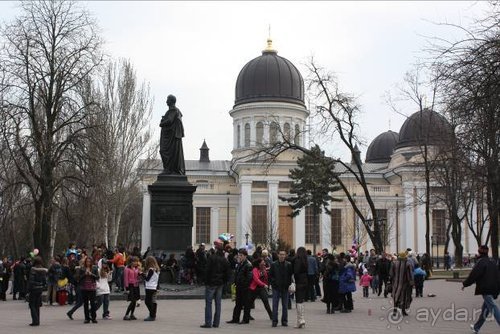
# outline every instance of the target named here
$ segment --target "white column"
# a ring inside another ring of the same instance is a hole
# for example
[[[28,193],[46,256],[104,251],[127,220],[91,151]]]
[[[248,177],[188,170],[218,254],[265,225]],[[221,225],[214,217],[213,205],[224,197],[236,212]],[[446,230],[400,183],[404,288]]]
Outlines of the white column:
[[[270,225],[267,229],[271,231],[273,239],[278,235],[279,214],[278,197],[278,189],[279,181],[273,180],[268,182],[268,222]],[[272,226],[272,232],[271,228]]]
[[[401,235],[400,242],[400,248],[398,252],[402,251],[409,247],[412,248],[413,246],[413,217],[415,208],[415,200],[413,196],[413,188],[409,187],[406,187],[402,189],[404,190],[403,196],[405,200],[405,205],[404,210],[402,210],[400,226],[400,231]]]
[[[294,243],[295,243],[294,247],[297,248],[303,246],[305,246],[305,210],[301,210],[298,216],[295,217],[293,221]]]
[[[264,124],[263,133],[263,144],[271,143],[270,142],[270,133],[269,128],[270,130],[270,124],[269,119],[267,119],[262,123]]]
[[[241,194],[240,199],[240,210],[241,214],[239,224],[237,224],[236,233],[236,239],[238,248],[245,245],[245,233],[249,233],[252,221],[251,191],[252,182],[249,180],[241,180],[240,183]]]
[[[250,146],[255,146],[256,140],[256,125],[255,118],[253,117],[251,117],[250,124]]]
[[[151,246],[151,221],[150,223],[151,215],[150,217],[151,211],[151,196],[148,190],[147,185],[143,185],[143,201],[142,220],[141,233],[141,250],[143,254],[147,248]]]
[[[218,235],[219,228],[219,224],[220,218],[219,220],[220,209],[217,207],[213,207],[211,208],[210,227],[210,243],[217,239]]]

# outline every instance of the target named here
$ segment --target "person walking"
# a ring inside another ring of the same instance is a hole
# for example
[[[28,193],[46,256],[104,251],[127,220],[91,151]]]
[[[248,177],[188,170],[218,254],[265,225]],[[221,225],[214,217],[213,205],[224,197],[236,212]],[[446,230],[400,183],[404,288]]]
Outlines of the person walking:
[[[407,310],[409,309],[412,299],[412,291],[414,283],[413,272],[413,264],[407,258],[406,252],[400,252],[396,261],[394,261],[391,267],[390,274],[392,286],[392,293],[395,316],[400,309],[403,316],[407,316]]]
[[[130,255],[127,266],[124,272],[124,288],[128,291],[128,295],[127,299],[129,303],[123,320],[137,320],[134,314],[137,302],[140,298],[139,279],[140,273],[138,267],[139,266],[137,257],[131,256]]]
[[[43,262],[41,257],[38,256],[33,259],[33,265],[30,270],[28,284],[28,297],[29,305],[32,321],[29,325],[32,326],[40,326],[40,307],[42,304],[42,293],[44,289],[47,284],[47,276],[48,270],[43,267]]]
[[[250,320],[250,300],[249,289],[250,283],[252,279],[252,267],[251,263],[247,260],[248,254],[246,248],[241,248],[238,252],[238,264],[235,273],[236,296],[235,305],[233,311],[233,315],[231,320],[226,322],[237,324],[237,323],[244,324],[248,324]],[[239,321],[242,309],[244,313],[242,322]]]
[[[312,253],[311,250],[307,250],[308,271],[307,278],[308,278],[307,285],[307,290],[306,299],[304,300],[314,302],[316,301],[316,299],[315,282],[318,274],[319,274],[319,270],[318,263],[315,257]]]
[[[293,263],[293,269],[294,277],[296,288],[295,294],[297,314],[297,323],[295,328],[304,328],[306,324],[305,319],[305,309],[304,302],[306,298],[308,285],[308,258],[306,250],[304,247],[299,247],[297,250],[295,259]]]
[[[369,288],[373,279],[374,278],[370,275],[369,274],[367,269],[364,269],[363,274],[360,279],[360,283],[359,284],[363,289],[363,297],[368,298],[369,296]]]
[[[149,316],[143,320],[145,321],[155,321],[157,313],[157,297],[159,285],[159,277],[160,269],[158,264],[154,256],[148,256],[145,261],[145,268],[143,276],[145,281],[145,294],[146,292],[145,303],[149,312]]]
[[[96,282],[99,278],[97,266],[94,265],[91,257],[86,257],[84,261],[84,265],[79,269],[80,271],[79,275],[80,279],[80,290],[82,298],[83,305],[85,318],[84,323],[90,323],[91,320],[93,323],[97,323],[96,316]]]
[[[272,320],[272,312],[271,308],[269,304],[267,290],[269,288],[268,275],[266,268],[266,262],[263,258],[259,258],[253,261],[252,278],[249,289],[251,298],[250,304],[254,304],[255,299],[258,297],[261,299],[268,314],[270,320]]]
[[[498,325],[500,326],[500,312],[495,300],[497,299],[500,289],[500,276],[499,267],[495,260],[488,257],[489,248],[485,244],[479,247],[476,263],[466,280],[462,284],[462,290],[467,287],[473,284],[476,284],[475,295],[482,295],[483,301],[481,312],[478,319],[475,324],[470,325],[473,332],[477,334],[485,322],[489,314],[492,313]]]
[[[223,290],[231,276],[230,264],[224,255],[223,246],[223,241],[219,239],[214,241],[214,246],[215,250],[214,254],[208,256],[204,280],[205,282],[205,323],[199,327],[203,328],[218,328],[220,324],[221,312],[221,303]],[[212,302],[215,301],[215,312],[212,319]]]
[[[286,260],[287,253],[283,250],[280,250],[278,254],[278,260],[271,264],[269,274],[269,282],[272,288],[272,326],[277,328],[278,321],[279,301],[281,300],[282,315],[281,316],[281,325],[285,327],[288,326],[288,307],[289,293],[288,289],[292,281],[293,268],[291,263]]]

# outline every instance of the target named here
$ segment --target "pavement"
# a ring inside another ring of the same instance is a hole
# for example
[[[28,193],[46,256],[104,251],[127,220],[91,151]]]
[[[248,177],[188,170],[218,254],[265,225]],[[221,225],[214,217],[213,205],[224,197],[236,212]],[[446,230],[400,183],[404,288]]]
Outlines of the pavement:
[[[146,322],[142,321],[148,314],[143,301],[134,314],[140,319],[135,321],[122,321],[128,303],[123,300],[111,300],[110,309],[113,320],[101,320],[98,312],[99,324],[83,324],[83,309],[78,310],[74,315],[74,320],[69,320],[65,314],[71,306],[42,306],[41,311],[41,326],[31,327],[27,325],[30,321],[29,310],[26,302],[9,300],[5,302],[0,302],[0,333],[23,333],[52,334],[60,331],[66,334],[79,333],[105,334],[172,333],[236,333],[240,334],[251,333],[285,333],[289,331],[299,331],[292,328],[296,319],[295,305],[289,312],[289,327],[272,328],[261,302],[256,300],[256,309],[252,311],[252,315],[256,320],[247,325],[234,325],[225,323],[231,316],[234,303],[227,299],[222,302],[221,326],[217,329],[203,329],[199,327],[203,322],[204,314],[204,301],[199,299],[181,299],[175,297],[190,294],[199,296],[203,291],[204,287],[190,286],[191,290],[180,290],[189,287],[180,285],[177,289],[161,291],[165,299],[158,300],[158,314],[156,322]],[[319,301],[305,303],[305,310],[306,327],[300,332],[309,333],[390,333],[429,333],[444,334],[471,333],[469,325],[479,314],[483,298],[474,295],[474,286],[461,291],[461,284],[457,282],[450,282],[443,279],[433,279],[425,282],[423,298],[414,298],[408,317],[394,319],[389,317],[392,313],[391,299],[370,295],[370,298],[363,298],[360,288],[354,295],[354,312],[347,313],[326,314],[325,305]],[[481,330],[482,334],[497,334],[499,327],[494,321],[487,321]],[[434,293],[436,297],[426,297]]]

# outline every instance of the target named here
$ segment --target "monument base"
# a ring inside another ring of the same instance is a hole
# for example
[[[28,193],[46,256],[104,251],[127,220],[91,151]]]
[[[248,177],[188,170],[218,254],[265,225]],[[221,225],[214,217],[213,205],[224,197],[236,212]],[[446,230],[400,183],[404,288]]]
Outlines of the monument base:
[[[168,254],[174,252],[178,253],[185,251],[187,247],[192,245],[193,209],[193,197],[196,187],[189,183],[185,175],[162,174],[158,175],[157,181],[148,187],[151,197],[150,217],[151,235],[151,248],[154,253],[164,252]]]

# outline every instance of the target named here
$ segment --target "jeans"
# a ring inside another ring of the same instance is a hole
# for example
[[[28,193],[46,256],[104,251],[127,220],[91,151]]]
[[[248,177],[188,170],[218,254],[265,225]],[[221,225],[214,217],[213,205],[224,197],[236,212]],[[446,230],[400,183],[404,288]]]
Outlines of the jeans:
[[[103,307],[103,315],[102,313],[103,318],[109,315],[109,300],[110,294],[103,294],[98,296],[97,297],[96,307],[96,311],[100,308],[101,304]]]
[[[42,303],[42,292],[41,290],[39,291],[31,291],[29,294],[29,306],[33,325],[39,325],[40,321],[40,307]]]
[[[83,300],[80,287],[78,285],[75,290],[76,296],[76,302],[75,304],[67,313],[71,315],[79,308],[83,305]]]
[[[283,291],[278,290],[273,288],[272,293],[272,322],[274,323],[278,323],[278,315],[279,301],[281,298],[281,302],[282,312],[281,321],[282,325],[286,325],[288,322],[288,309],[289,293],[287,290]]]
[[[316,276],[314,275],[308,275],[307,278],[307,292],[305,301],[306,300],[315,301],[316,299],[315,282]]]
[[[479,331],[489,314],[492,313],[498,325],[500,325],[500,312],[495,300],[494,300],[492,295],[482,295],[484,301],[482,307],[481,313],[478,320],[477,321],[474,325],[474,329],[475,331]]]
[[[123,266],[121,267],[117,267],[116,270],[115,285],[116,283],[117,289],[124,291],[123,277],[124,279],[124,271],[125,267]]]
[[[221,302],[224,285],[219,285],[215,286],[206,286],[205,291],[205,325],[208,326],[218,327],[220,323],[221,311]],[[212,302],[215,298],[215,312],[214,317],[212,323]]]

